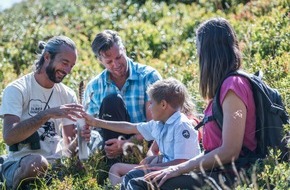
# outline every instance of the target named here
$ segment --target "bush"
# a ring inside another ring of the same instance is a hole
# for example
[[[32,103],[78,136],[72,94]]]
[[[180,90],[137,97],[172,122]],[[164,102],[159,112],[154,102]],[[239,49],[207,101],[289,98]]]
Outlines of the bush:
[[[91,49],[91,43],[97,33],[105,29],[117,30],[124,39],[128,55],[136,61],[156,68],[164,78],[173,76],[182,81],[187,87],[196,103],[198,112],[201,113],[205,104],[199,93],[198,61],[196,56],[195,41],[195,30],[201,22],[211,17],[218,16],[227,18],[236,30],[243,53],[243,68],[252,73],[258,70],[262,70],[266,82],[280,91],[287,110],[290,111],[290,94],[289,53],[290,49],[289,40],[289,5],[285,0],[259,0],[251,1],[246,0],[216,1],[156,1],[137,1],[133,0],[127,1],[75,0],[71,1],[67,0],[27,0],[14,6],[10,9],[0,13],[0,92],[10,82],[21,76],[30,72],[36,56],[38,41],[45,40],[55,35],[66,35],[74,40],[77,44],[79,56],[78,61],[72,72],[63,82],[77,91],[80,81],[88,81],[102,71],[102,67],[94,56]],[[72,167],[76,165],[75,160],[63,160],[63,166],[60,173],[51,174],[52,181],[47,185],[47,179],[40,180],[34,187],[41,189],[93,189],[114,188],[106,181],[108,168],[103,156],[96,153],[84,166],[86,170],[81,172]],[[236,189],[246,189],[253,188],[260,189],[276,187],[278,189],[288,189],[290,184],[289,173],[289,163],[278,163],[273,154],[262,167],[257,167],[249,183],[239,184]],[[4,143],[0,138],[0,152],[5,155]],[[128,156],[127,161],[132,163],[137,161]],[[285,127],[285,131],[289,133],[289,127]]]

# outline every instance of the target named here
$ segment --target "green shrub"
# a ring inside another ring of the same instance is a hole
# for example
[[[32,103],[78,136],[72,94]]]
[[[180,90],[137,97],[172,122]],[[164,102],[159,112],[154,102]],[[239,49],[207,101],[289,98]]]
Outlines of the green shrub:
[[[0,92],[10,82],[31,71],[36,55],[38,41],[47,39],[54,35],[67,35],[76,42],[78,49],[78,62],[69,76],[63,82],[76,91],[81,80],[87,82],[102,71],[102,67],[92,53],[91,44],[96,34],[105,29],[117,30],[124,39],[128,56],[139,62],[156,68],[164,78],[173,76],[182,81],[188,88],[196,105],[197,112],[201,114],[206,104],[199,94],[199,78],[198,61],[195,46],[195,30],[201,22],[211,17],[219,16],[227,18],[236,30],[243,54],[243,68],[252,73],[262,69],[264,73],[264,79],[269,85],[278,89],[282,96],[287,110],[290,111],[290,93],[289,54],[290,50],[289,39],[289,3],[284,0],[273,1],[269,0],[234,0],[226,1],[222,0],[198,1],[161,1],[157,0],[141,1],[131,0],[127,1],[75,0],[27,0],[14,6],[10,9],[0,13]],[[52,169],[49,176],[53,180],[41,179],[36,183],[32,189],[114,189],[107,180],[109,168],[102,154],[94,154],[84,165],[85,170],[76,170],[77,161],[73,159],[62,160],[63,167],[56,170]],[[256,168],[247,182],[239,184],[235,189],[270,189],[274,187],[278,189],[289,189],[289,163],[278,163],[275,155],[270,155],[263,165]],[[124,162],[137,163],[145,155],[146,149],[136,160],[131,156],[125,157]],[[0,153],[5,155],[6,151],[2,138],[0,138]],[[285,126],[286,135],[290,130],[289,126]]]

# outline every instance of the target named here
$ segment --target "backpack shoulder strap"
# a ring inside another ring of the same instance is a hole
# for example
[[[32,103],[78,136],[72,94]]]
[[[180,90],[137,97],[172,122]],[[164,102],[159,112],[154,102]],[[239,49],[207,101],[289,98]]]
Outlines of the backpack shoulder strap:
[[[258,92],[262,95],[259,98],[257,94],[258,93],[254,93],[254,97],[256,106],[262,106],[268,108],[271,112],[279,114],[283,119],[284,123],[288,123],[286,121],[288,117],[285,116],[285,109],[279,106],[280,105],[282,105],[281,99],[279,95],[278,97],[278,93],[275,89],[271,89],[277,92],[274,94],[277,94],[275,98],[278,103],[278,105],[274,103],[272,102],[271,98],[267,94],[269,90],[267,85],[262,81],[263,74],[262,71],[258,71],[254,74],[250,74],[245,72],[241,70],[237,70],[228,74],[224,79],[223,81],[230,76],[236,75],[244,77],[248,79],[252,87],[253,92]],[[223,82],[222,82],[220,86],[218,88],[216,92],[216,94],[213,101],[213,116],[216,121],[220,127],[220,129],[223,123],[223,117],[222,108],[219,102],[220,96],[220,89]],[[263,105],[260,105],[261,98],[263,98]]]
[[[219,87],[217,88],[216,93],[213,99],[212,108],[212,115],[210,116],[205,116],[201,122],[195,127],[196,131],[198,129],[207,123],[207,122],[215,120],[220,128],[220,129],[222,128],[223,120],[223,115],[222,108],[219,102],[220,97],[220,93],[221,85],[222,85],[224,80],[230,76],[235,75],[239,75],[238,71],[234,71],[234,72],[229,73],[223,80]]]
[[[197,130],[208,122],[214,120],[214,117],[212,116],[205,116],[195,127],[194,126],[195,130]]]
[[[241,70],[237,70],[237,71],[230,72],[223,80],[219,87],[217,88],[216,93],[213,100],[212,111],[212,116],[205,117],[196,127],[197,128],[199,128],[209,121],[216,120],[217,123],[220,128],[222,128],[223,122],[223,116],[222,107],[219,101],[220,99],[220,93],[221,85],[223,84],[224,80],[230,76],[241,76],[247,78],[251,84],[252,87],[257,89],[263,94],[265,94],[264,96],[267,97],[267,96],[264,91],[264,89],[262,85],[261,86],[261,82],[263,75],[264,74],[260,71],[256,72],[253,76],[253,74],[246,73],[246,72]],[[267,98],[268,100],[267,101],[270,107],[271,103],[272,104],[270,99],[268,98]]]
[[[230,72],[223,80],[219,87],[217,88],[215,96],[214,96],[212,108],[213,119],[216,120],[217,123],[220,129],[222,128],[223,122],[223,116],[222,107],[219,100],[220,100],[220,93],[221,87],[223,83],[228,77],[233,76],[241,76],[247,78],[250,82],[251,80],[252,75],[245,72],[241,70],[237,70],[237,71]]]

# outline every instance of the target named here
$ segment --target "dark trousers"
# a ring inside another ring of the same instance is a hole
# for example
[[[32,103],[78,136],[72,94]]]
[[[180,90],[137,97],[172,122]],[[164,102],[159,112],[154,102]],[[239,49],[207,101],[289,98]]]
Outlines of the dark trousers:
[[[165,190],[186,189],[190,190],[193,189],[197,189],[204,188],[205,186],[209,187],[206,189],[223,189],[224,186],[230,187],[234,184],[235,180],[235,176],[232,172],[231,174],[220,171],[206,172],[205,174],[197,173],[192,172],[192,173],[172,178],[168,180],[159,188],[157,188],[157,184],[152,183],[145,180],[144,177],[145,172],[142,170],[133,170],[126,174],[124,178],[121,186],[121,190],[147,190],[156,189]]]
[[[125,104],[120,94],[110,94],[104,98],[101,104],[99,112],[99,118],[102,119],[110,121],[126,121],[130,122],[130,117]],[[100,133],[103,139],[101,149],[105,146],[105,142],[110,139],[123,137],[121,138],[129,139],[133,134],[129,135],[120,133],[105,129],[100,129]],[[106,162],[108,166],[109,167],[115,163],[120,162],[121,162],[121,157],[110,159],[106,157]]]
[[[126,121],[130,122],[130,117],[128,113],[127,109],[121,95],[117,94],[110,94],[104,98],[101,104],[99,112],[99,118],[102,119],[110,121]],[[125,138],[126,139],[130,138],[132,135],[128,135],[120,133],[105,129],[101,129],[101,134],[103,138],[104,142],[110,139],[117,138],[121,136]]]

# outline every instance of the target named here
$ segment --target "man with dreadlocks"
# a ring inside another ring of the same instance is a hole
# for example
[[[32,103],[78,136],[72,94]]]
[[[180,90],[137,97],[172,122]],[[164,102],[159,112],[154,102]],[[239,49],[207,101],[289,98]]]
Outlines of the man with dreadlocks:
[[[4,89],[0,114],[3,118],[3,137],[4,141],[9,148],[8,159],[2,164],[2,176],[8,189],[16,189],[22,181],[26,181],[45,174],[49,164],[60,158],[64,154],[74,155],[76,151],[77,143],[74,127],[75,120],[83,111],[83,107],[77,104],[77,100],[76,95],[73,90],[61,83],[65,76],[70,73],[77,60],[77,52],[75,44],[70,38],[63,36],[56,36],[50,39],[46,42],[39,42],[39,48],[41,51],[39,58],[35,63],[35,71],[22,77],[11,83]],[[87,125],[82,134],[88,142],[90,138],[90,131]],[[61,139],[64,139],[61,145]]]

